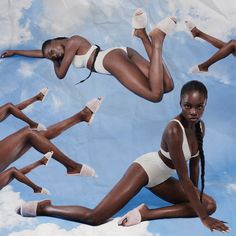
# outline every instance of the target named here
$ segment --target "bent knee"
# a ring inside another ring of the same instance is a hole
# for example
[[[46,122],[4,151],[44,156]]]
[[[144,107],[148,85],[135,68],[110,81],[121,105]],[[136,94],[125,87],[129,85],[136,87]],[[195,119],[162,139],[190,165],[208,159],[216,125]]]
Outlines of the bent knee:
[[[236,46],[236,40],[231,40],[227,42],[229,43],[227,44],[230,44]]]
[[[99,216],[93,212],[91,213],[90,213],[86,216],[84,222],[85,220],[85,223],[90,225],[93,226],[97,226],[102,224],[106,221],[100,217],[102,216]]]
[[[206,208],[209,215],[213,214],[216,210],[217,208],[217,207],[216,203],[214,199],[208,196],[206,200]]]
[[[152,95],[150,97],[148,100],[154,103],[158,103],[158,102],[162,101],[164,93],[162,92],[164,91],[159,91],[159,92]]]

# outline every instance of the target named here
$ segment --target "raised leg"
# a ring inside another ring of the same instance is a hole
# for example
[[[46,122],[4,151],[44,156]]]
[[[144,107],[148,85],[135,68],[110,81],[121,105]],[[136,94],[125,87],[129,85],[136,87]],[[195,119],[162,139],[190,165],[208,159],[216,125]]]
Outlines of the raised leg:
[[[29,118],[15,105],[11,103],[8,103],[0,107],[0,121],[2,121],[4,120],[11,114],[19,119],[28,123],[31,128],[36,128],[38,124]]]
[[[145,172],[142,167],[134,163],[130,167],[122,178],[100,203],[94,209],[90,209],[80,206],[55,206],[51,205],[50,201],[43,201],[38,204],[37,213],[38,216],[47,216],[65,219],[67,220],[79,222],[91,225],[98,225],[104,223],[113,215],[117,212],[133,197],[139,192],[142,187],[146,185],[148,178]]]
[[[164,91],[163,78],[162,50],[162,47],[165,35],[161,30],[155,29],[150,36],[152,44],[152,54],[150,62],[150,66],[148,74],[148,79],[131,59],[127,55],[124,51],[120,49],[116,49],[109,52],[105,57],[103,63],[104,67],[113,75],[127,88],[136,94],[150,101],[155,102],[160,102],[162,99]],[[132,54],[132,50],[128,49],[128,55]]]
[[[207,34],[200,30],[196,27],[194,27],[191,31],[191,32],[193,36],[194,37],[198,37],[206,41],[211,44],[215,47],[219,49],[226,45],[226,43],[208,34]]]
[[[0,189],[1,189],[7,185],[13,180],[16,179],[20,182],[32,188],[35,193],[39,193],[42,189],[43,188],[33,183],[29,178],[25,176],[25,174],[21,172],[21,171],[14,167],[12,167],[1,173],[0,174]]]
[[[149,58],[149,60],[151,60],[152,52],[152,46],[151,41],[144,28],[142,29],[136,29],[134,30],[134,34],[136,37],[140,38],[143,44]],[[134,62],[144,74],[148,79],[148,74],[150,66],[150,63],[146,60],[134,50],[130,56],[131,60],[135,61]],[[163,68],[163,73],[164,93],[171,92],[169,91],[173,90],[174,86],[173,80],[169,71],[162,58]]]
[[[198,65],[200,71],[208,71],[208,69],[211,65],[224,58],[231,54],[236,52],[236,40],[231,40],[220,49],[211,57],[206,61]]]

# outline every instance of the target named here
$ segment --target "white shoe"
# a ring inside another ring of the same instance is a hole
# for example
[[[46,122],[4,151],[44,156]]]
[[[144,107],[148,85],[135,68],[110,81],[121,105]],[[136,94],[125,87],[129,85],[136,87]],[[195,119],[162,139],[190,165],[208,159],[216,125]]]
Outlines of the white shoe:
[[[67,175],[74,176],[83,176],[92,177],[96,177],[96,178],[98,177],[94,169],[91,167],[85,164],[83,164],[80,172],[78,173],[71,173],[73,174],[68,173]]]
[[[198,65],[195,65],[189,69],[188,73],[191,74],[204,73],[208,72],[206,71],[202,71],[200,70]]]
[[[36,128],[32,128],[32,130],[40,131],[44,131],[48,129],[42,124],[40,123],[39,122]]]
[[[49,90],[47,87],[46,87],[42,89],[38,92],[41,93],[44,95],[41,101],[43,102],[47,95]]]
[[[51,194],[49,190],[45,188],[41,188],[43,189],[39,192],[35,193],[36,194],[41,194],[50,195]]]
[[[101,104],[103,101],[103,97],[100,97],[93,99],[88,102],[87,101],[86,107],[90,109],[92,111],[92,115],[89,121],[88,122],[89,125],[91,125],[91,123],[92,123],[96,113],[99,109],[101,105]]]
[[[145,205],[143,204],[139,205],[136,209],[135,207],[134,209],[130,211],[122,217],[121,218],[118,222],[118,225],[125,226],[130,226],[135,225],[140,223],[142,219],[141,216],[141,215],[139,210]]]
[[[188,31],[190,31],[192,38],[194,38],[194,37],[191,32],[193,29],[194,28],[197,26],[192,22],[190,21],[185,21],[185,24]]]
[[[137,8],[139,9],[136,9],[133,15],[132,20],[132,26],[133,30],[132,31],[132,35],[134,35],[135,28],[136,29],[141,29],[146,28],[147,24],[147,17],[146,12],[141,8]]]
[[[46,164],[44,165],[47,166],[52,157],[52,156],[54,152],[53,151],[49,151],[51,152],[46,152],[48,153],[44,154],[44,156],[47,160]]]
[[[154,28],[154,29],[157,28],[167,35],[170,35],[174,30],[176,26],[176,23],[177,21],[175,17],[168,17],[164,19],[157,24]]]
[[[36,217],[37,215],[37,207],[39,202],[37,201],[32,201],[24,203],[20,207],[16,209],[16,212],[22,216],[27,217]]]

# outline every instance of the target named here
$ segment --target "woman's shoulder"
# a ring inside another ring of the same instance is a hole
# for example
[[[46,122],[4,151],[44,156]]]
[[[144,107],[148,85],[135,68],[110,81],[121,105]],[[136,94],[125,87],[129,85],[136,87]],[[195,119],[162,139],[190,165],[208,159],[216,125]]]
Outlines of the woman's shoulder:
[[[176,118],[171,120],[170,120],[166,126],[164,131],[164,135],[167,137],[169,137],[178,136],[182,134],[182,129],[180,124],[181,122],[177,119]]]

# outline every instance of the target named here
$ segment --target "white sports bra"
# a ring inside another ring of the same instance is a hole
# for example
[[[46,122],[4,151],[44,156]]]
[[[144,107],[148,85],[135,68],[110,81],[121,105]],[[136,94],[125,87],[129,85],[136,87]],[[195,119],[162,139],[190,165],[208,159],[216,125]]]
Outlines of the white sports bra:
[[[191,156],[191,152],[188,144],[187,138],[184,127],[183,126],[179,120],[175,119],[174,119],[170,121],[174,121],[177,122],[180,126],[183,132],[183,139],[182,148],[184,155],[186,161],[187,161],[192,158],[197,157],[199,154],[199,150],[195,155]],[[166,158],[171,159],[169,152],[164,151],[161,147],[160,150],[160,151]]]
[[[92,45],[89,50],[88,50],[86,54],[82,55],[75,55],[72,62],[73,66],[75,66],[77,68],[82,68],[87,67],[87,63],[90,57],[93,52],[97,47],[98,46]]]

